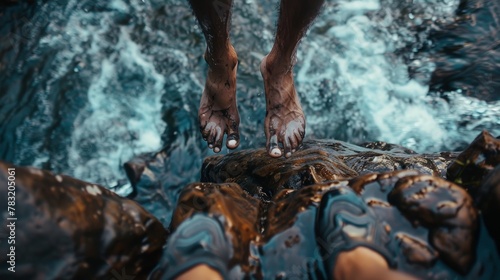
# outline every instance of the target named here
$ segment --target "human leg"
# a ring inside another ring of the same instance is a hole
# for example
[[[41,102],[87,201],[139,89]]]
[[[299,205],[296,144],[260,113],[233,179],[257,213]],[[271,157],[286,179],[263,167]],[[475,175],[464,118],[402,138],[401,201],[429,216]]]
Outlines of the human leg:
[[[229,29],[231,13],[232,0],[189,0],[190,4],[205,37],[207,45],[206,51],[204,57],[209,67],[206,80],[205,86],[200,103],[199,112],[200,129],[203,137],[214,152],[218,152],[222,149],[222,144],[225,134],[227,134],[226,146],[231,149],[236,148],[239,144],[239,124],[240,120],[236,102],[236,82],[237,56],[229,38]]]
[[[261,62],[261,72],[263,77],[266,96],[266,106],[265,129],[268,151],[271,156],[279,158],[282,154],[278,144],[283,145],[285,156],[289,157],[301,144],[305,133],[305,118],[295,89],[293,77],[293,68],[296,58],[296,50],[300,41],[307,29],[319,12],[325,0],[314,0],[310,1],[298,0],[282,0],[280,4],[279,16],[275,41],[272,50]]]

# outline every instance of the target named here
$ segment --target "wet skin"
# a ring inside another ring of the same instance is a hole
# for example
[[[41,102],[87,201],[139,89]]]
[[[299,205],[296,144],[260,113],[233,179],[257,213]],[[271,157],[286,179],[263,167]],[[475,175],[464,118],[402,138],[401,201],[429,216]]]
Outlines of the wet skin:
[[[267,151],[271,157],[290,157],[301,145],[305,135],[305,117],[294,85],[293,72],[297,48],[300,41],[307,29],[319,12],[325,0],[282,0],[280,4],[278,24],[274,45],[269,54],[263,58],[260,69],[264,82],[264,87],[266,98],[266,114],[264,124]],[[232,0],[190,0],[191,6],[205,37],[207,44],[205,59],[209,66],[205,85],[200,104],[199,114],[200,128],[203,138],[214,152],[220,152],[226,134],[226,147],[233,149],[239,145],[240,139],[238,128],[240,120],[236,103],[236,80],[237,58],[236,53],[229,39],[229,24],[231,16]]]
[[[208,52],[204,55],[209,67],[205,87],[202,96],[199,109],[199,114],[200,128],[203,139],[207,142],[210,149],[217,153],[221,150],[224,134],[227,134],[226,146],[230,149],[236,148],[239,144],[239,133],[238,129],[240,121],[239,115],[236,103],[236,81],[237,57],[233,47],[230,46],[227,56],[219,60],[218,63],[212,63],[214,60],[213,55]]]
[[[284,148],[284,153],[286,157],[290,157],[293,152],[299,147],[305,134],[305,117],[301,107],[300,102],[295,89],[292,70],[290,68],[284,71],[272,65],[268,60],[268,55],[261,61],[261,73],[263,77],[266,96],[266,115],[265,120],[266,146],[269,152],[272,157],[280,157],[282,154],[279,144]]]

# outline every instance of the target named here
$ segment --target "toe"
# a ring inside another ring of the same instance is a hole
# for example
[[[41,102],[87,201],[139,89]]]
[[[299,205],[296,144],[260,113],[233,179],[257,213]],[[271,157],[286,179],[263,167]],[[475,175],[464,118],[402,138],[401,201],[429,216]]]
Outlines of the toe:
[[[270,137],[268,151],[271,157],[276,157],[274,158],[281,157],[282,153],[280,147],[279,149],[278,140],[277,134]]]
[[[293,138],[292,145],[293,149],[297,149],[300,145],[302,141],[302,138],[299,132],[298,131],[294,131],[294,134],[290,137]]]
[[[304,138],[305,136],[305,130],[302,128],[301,127],[298,131],[298,133],[300,137],[299,146],[300,144]]]
[[[202,137],[204,141],[207,141],[208,139],[209,133],[211,132],[204,130],[202,132]]]
[[[216,127],[212,127],[210,130],[210,132],[207,138],[208,147],[211,149],[213,149],[216,141],[217,133],[217,129]]]
[[[202,136],[202,137],[206,142],[210,134],[210,129],[206,127],[208,126],[201,127],[200,125],[200,129]]]
[[[234,149],[238,147],[240,140],[239,133],[237,129],[235,130],[231,129],[228,133],[226,145],[228,149]]]
[[[285,137],[284,145],[284,149],[285,157],[288,158],[292,155],[292,146],[290,141],[290,137]]]
[[[229,135],[227,138],[227,142],[226,144],[227,148],[232,149],[234,149],[238,147],[239,145],[239,136],[237,135]]]
[[[224,135],[223,130],[219,127],[217,127],[215,133],[215,138],[213,150],[215,153],[219,153],[221,151],[222,143]]]
[[[299,142],[297,138],[297,132],[295,131],[289,136],[290,146],[291,144],[292,153],[295,152],[295,151],[299,145],[298,142],[299,144]]]

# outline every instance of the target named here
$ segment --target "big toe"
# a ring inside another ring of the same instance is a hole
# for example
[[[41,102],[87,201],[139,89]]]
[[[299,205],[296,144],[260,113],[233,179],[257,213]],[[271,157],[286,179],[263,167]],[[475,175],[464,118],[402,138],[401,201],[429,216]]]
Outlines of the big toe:
[[[278,139],[277,135],[272,135],[269,140],[268,151],[269,155],[276,158],[281,157],[282,153],[281,149],[279,148]]]
[[[227,136],[227,138],[226,145],[228,149],[234,149],[238,147],[240,142],[240,138],[237,124],[235,124],[233,129],[229,129]]]
[[[239,145],[239,135],[233,134],[229,135],[228,134],[226,145],[228,149],[234,149],[238,147]]]

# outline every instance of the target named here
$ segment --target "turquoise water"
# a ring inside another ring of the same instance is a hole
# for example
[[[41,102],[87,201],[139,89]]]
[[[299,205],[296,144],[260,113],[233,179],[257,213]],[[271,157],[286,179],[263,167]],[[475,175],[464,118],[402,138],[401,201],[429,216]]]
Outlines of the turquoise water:
[[[202,159],[210,153],[198,132],[197,109],[203,86],[206,67],[202,57],[205,42],[186,1],[171,0],[165,1],[78,1],[39,1],[35,4],[1,6],[0,74],[1,159],[21,165],[31,165],[52,170],[102,184],[123,193],[129,190],[121,165],[138,154],[166,149],[171,159],[168,181],[175,185],[197,180]],[[463,149],[481,130],[486,129],[495,135],[500,135],[500,101],[484,101],[466,93],[466,88],[430,90],[431,76],[441,58],[434,50],[435,43],[429,35],[432,28],[452,22],[459,0],[425,0],[415,1],[359,0],[355,1],[328,1],[298,50],[298,62],[295,69],[296,84],[307,118],[307,138],[333,138],[354,143],[378,140],[400,144],[420,152]],[[238,100],[241,117],[242,149],[264,146],[263,120],[265,112],[264,94],[259,69],[260,60],[272,47],[277,14],[276,3],[260,0],[235,1],[232,25],[232,39],[240,60],[238,71]],[[458,67],[465,61],[458,59],[450,62]],[[453,38],[457,43],[465,38]]]

